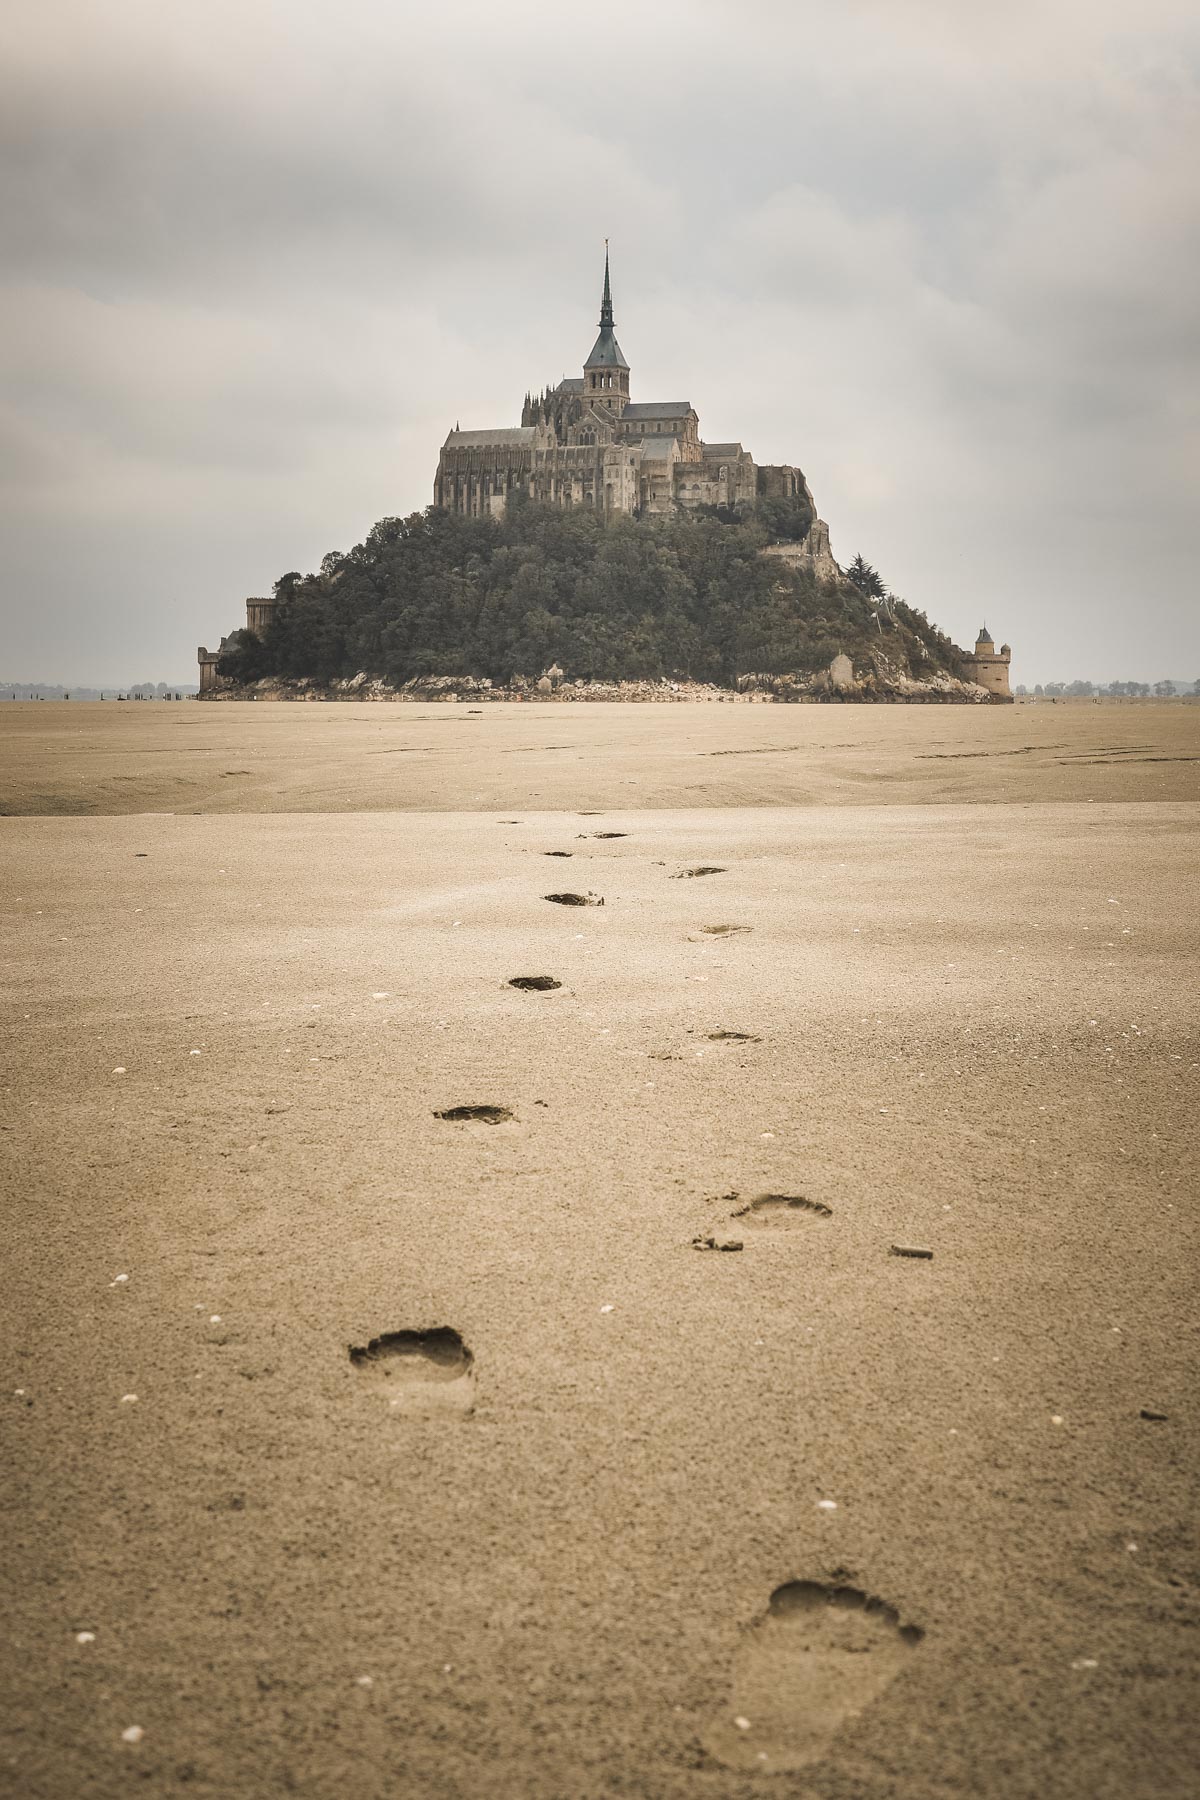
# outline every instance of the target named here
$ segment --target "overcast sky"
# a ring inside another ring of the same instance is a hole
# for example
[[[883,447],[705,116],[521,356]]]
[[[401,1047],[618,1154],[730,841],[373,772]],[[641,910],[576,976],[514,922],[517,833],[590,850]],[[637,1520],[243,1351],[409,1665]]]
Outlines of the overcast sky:
[[[1196,342],[1200,320],[1200,10],[1188,0],[627,0],[430,4],[374,0],[10,0],[0,12],[0,530],[3,534],[0,678],[74,681],[195,680],[195,648],[242,623],[243,597],[360,540],[377,518],[426,506],[446,429],[518,423],[523,390],[578,370],[595,337],[605,235],[611,238],[616,325],[637,400],[689,398],[709,440],[740,439],[757,459],[802,465],[843,565],[861,550],[895,589],[965,644],[983,620],[1014,646],[1013,680],[1200,677],[1196,586],[1200,437]]]

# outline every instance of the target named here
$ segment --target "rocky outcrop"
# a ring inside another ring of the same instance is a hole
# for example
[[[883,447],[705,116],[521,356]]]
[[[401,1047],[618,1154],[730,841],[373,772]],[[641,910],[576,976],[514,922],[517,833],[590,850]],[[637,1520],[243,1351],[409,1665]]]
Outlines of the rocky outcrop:
[[[813,673],[793,674],[745,674],[736,679],[739,693],[765,695],[780,702],[906,704],[988,704],[992,697],[980,685],[939,672],[918,679],[880,653],[866,670],[856,672],[850,658],[839,653],[827,669]]]
[[[829,526],[815,516],[806,536],[798,542],[781,542],[764,547],[760,554],[764,557],[778,562],[787,568],[811,571],[818,580],[832,582],[844,579],[843,573],[833,556],[830,544]]]
[[[552,680],[552,672],[537,678],[514,676],[509,684],[496,684],[487,678],[448,675],[416,677],[399,687],[364,673],[323,686],[305,679],[284,681],[269,678],[242,686],[227,682],[202,697],[209,700],[327,701],[450,703],[480,704],[494,702],[538,703],[548,701],[577,703],[603,701],[658,703],[704,702],[727,703],[765,702],[775,698],[772,694],[755,691],[743,693],[716,685],[680,680],[603,682]]]
[[[818,517],[812,491],[803,473],[797,469],[788,469],[787,474],[795,485],[794,498],[805,502],[811,522],[803,540],[774,543],[762,549],[761,555],[788,568],[810,571],[818,580],[825,582],[839,582],[845,579],[844,573],[833,556],[828,524]]]
[[[660,704],[681,703],[988,703],[990,696],[982,687],[941,674],[919,679],[887,666],[885,658],[860,675],[846,656],[839,654],[828,669],[813,673],[741,675],[733,688],[685,680],[603,681],[566,680],[555,669],[538,678],[515,676],[507,686],[484,677],[446,675],[416,677],[399,687],[364,673],[324,686],[309,680],[281,681],[268,678],[242,687],[228,682],[200,697],[209,700],[408,702],[482,705],[490,702],[559,703],[615,702]]]

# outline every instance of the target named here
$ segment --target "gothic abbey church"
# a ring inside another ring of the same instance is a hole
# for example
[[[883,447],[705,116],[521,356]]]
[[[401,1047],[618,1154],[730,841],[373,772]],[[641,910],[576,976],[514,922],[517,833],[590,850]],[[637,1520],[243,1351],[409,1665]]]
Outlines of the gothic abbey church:
[[[615,336],[607,249],[599,334],[580,377],[569,377],[537,396],[526,395],[520,427],[450,431],[441,450],[434,488],[435,505],[474,516],[502,514],[509,494],[520,489],[536,500],[563,507],[588,506],[610,515],[670,513],[678,507],[730,506],[759,497],[811,499],[801,471],[786,465],[758,466],[740,443],[706,443],[700,438],[698,414],[688,400],[636,402],[630,398],[630,370]],[[807,558],[828,563],[828,573],[835,573],[824,525],[814,519]]]

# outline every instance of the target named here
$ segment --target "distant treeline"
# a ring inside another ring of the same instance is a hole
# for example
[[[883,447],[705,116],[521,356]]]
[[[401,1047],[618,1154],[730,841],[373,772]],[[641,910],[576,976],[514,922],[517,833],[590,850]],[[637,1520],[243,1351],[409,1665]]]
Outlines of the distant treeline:
[[[1132,681],[1114,681],[1107,684],[1094,684],[1089,681],[1060,682],[1036,685],[1031,688],[1018,684],[1013,691],[1017,697],[1090,697],[1094,696],[1131,697],[1173,697],[1182,694],[1200,696],[1200,678],[1190,684],[1164,680],[1152,684]]]
[[[884,647],[893,663],[920,675],[961,672],[961,652],[923,616],[886,592],[844,577],[827,582],[758,554],[769,543],[803,538],[812,520],[806,504],[766,500],[736,509],[606,522],[591,509],[559,510],[517,498],[502,519],[472,519],[437,509],[377,523],[364,542],[347,553],[330,553],[315,574],[286,573],[274,586],[281,603],[263,639],[242,630],[229,639],[217,668],[239,683],[270,677],[332,681],[364,672],[398,683],[424,675],[475,675],[502,682],[559,664],[572,679],[599,680],[680,678],[728,684],[741,672],[798,673],[825,668],[840,651],[860,660]]]
[[[104,699],[132,699],[137,700],[190,698],[198,692],[197,684],[137,683],[124,686],[114,685],[99,688],[88,686],[65,686],[56,684],[9,682],[0,681],[0,700],[93,701]]]

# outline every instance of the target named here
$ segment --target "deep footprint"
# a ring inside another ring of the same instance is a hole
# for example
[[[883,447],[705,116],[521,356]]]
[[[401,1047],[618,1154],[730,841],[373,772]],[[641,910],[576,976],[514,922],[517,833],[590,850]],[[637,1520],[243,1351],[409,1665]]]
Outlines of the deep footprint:
[[[541,992],[559,989],[562,984],[556,979],[550,976],[526,976],[511,978],[508,984],[520,990]]]
[[[487,1104],[462,1105],[435,1112],[434,1116],[447,1122],[463,1122],[476,1121],[494,1125],[513,1120],[515,1116],[511,1110],[505,1107]]]
[[[725,1030],[718,1030],[708,1034],[708,1041],[721,1042],[758,1043],[762,1041],[760,1037],[745,1032]]]
[[[924,1634],[917,1626],[901,1625],[896,1609],[855,1587],[794,1580],[774,1590],[766,1613],[747,1632],[735,1656],[731,1696],[701,1737],[706,1751],[727,1768],[764,1774],[799,1770],[820,1759],[841,1727],[869,1707],[901,1672]]]
[[[564,850],[552,850],[542,853],[547,856],[558,858],[571,858],[574,853]]]
[[[731,1216],[747,1220],[747,1224],[774,1227],[796,1222],[809,1214],[828,1219],[833,1216],[831,1208],[823,1203],[797,1195],[766,1194],[757,1197],[735,1211]]]
[[[574,907],[593,906],[604,906],[603,898],[590,893],[586,895],[568,892],[547,894],[544,898],[549,902],[561,905]]]
[[[473,1355],[458,1332],[447,1326],[427,1330],[389,1332],[371,1340],[366,1346],[349,1348],[350,1361],[357,1370],[388,1389],[389,1408],[415,1417],[444,1412],[466,1413],[471,1410],[474,1398]]]

